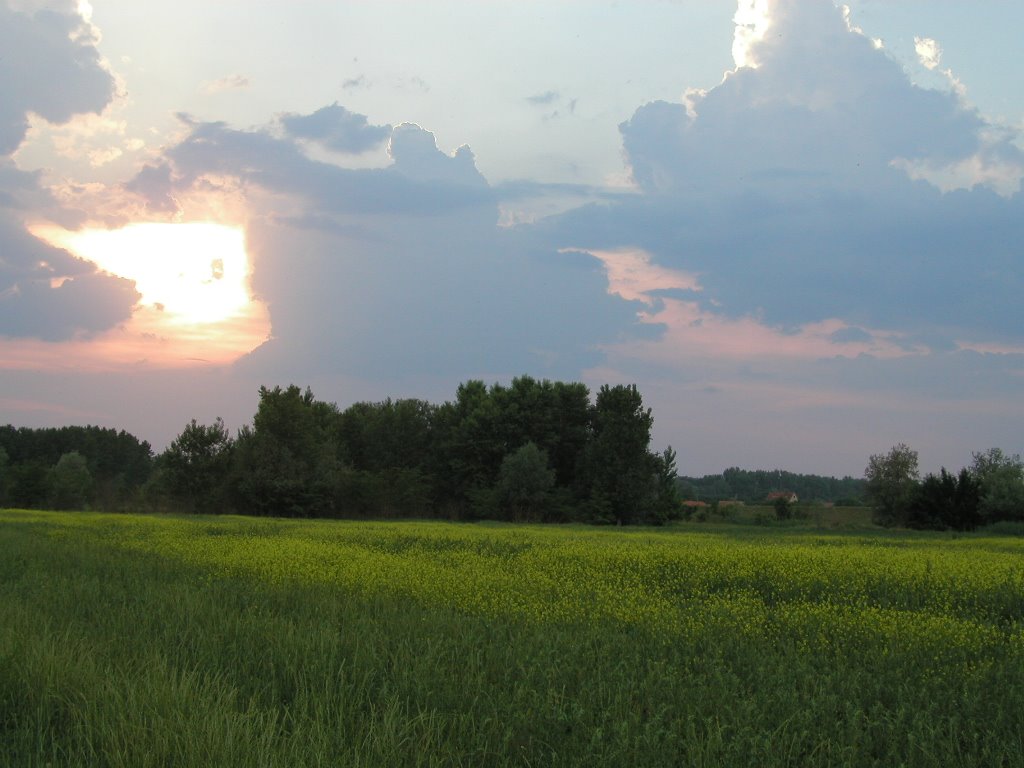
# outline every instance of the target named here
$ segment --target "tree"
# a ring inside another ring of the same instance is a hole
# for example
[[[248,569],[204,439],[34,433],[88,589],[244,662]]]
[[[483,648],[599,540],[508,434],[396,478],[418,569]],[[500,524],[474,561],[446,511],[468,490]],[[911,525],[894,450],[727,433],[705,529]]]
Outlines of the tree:
[[[899,443],[884,455],[878,454],[870,456],[865,472],[866,494],[874,508],[874,518],[876,523],[887,526],[906,524],[908,503],[919,479],[918,460],[918,453],[903,443]]]
[[[1006,455],[1000,448],[992,448],[980,453],[974,453],[971,474],[979,482],[981,496],[979,512],[983,521],[987,523],[1002,521],[1024,521],[1024,463],[1019,455]]]
[[[773,504],[777,520],[787,520],[793,517],[793,513],[789,497],[781,494],[774,498]]]
[[[657,494],[649,522],[660,525],[671,520],[678,519],[682,516],[677,480],[676,452],[669,445],[662,454],[655,456]]]
[[[528,442],[513,453],[506,456],[501,465],[496,488],[499,504],[513,520],[541,520],[544,516],[545,509],[556,480],[555,470],[549,468],[548,454],[541,450],[533,442]]]
[[[639,522],[647,517],[651,510],[656,491],[657,458],[648,451],[653,420],[650,409],[644,409],[641,395],[635,386],[618,385],[613,387],[604,384],[599,391],[591,415],[592,439],[586,450],[586,473],[591,499],[597,509],[606,509],[614,521],[620,524]]]
[[[0,445],[8,455],[10,469],[9,502],[19,506],[44,506],[50,502],[48,485],[53,468],[65,453],[76,452],[85,458],[93,483],[90,498],[91,505],[106,508],[122,508],[147,479],[153,462],[150,445],[123,431],[93,426],[70,426],[36,429],[7,426],[0,427]]]
[[[315,400],[311,391],[292,385],[286,389],[261,387],[259,404],[252,428],[240,430],[235,446],[232,481],[237,508],[249,514],[302,517],[335,515],[338,511],[338,493],[343,467],[337,456],[338,450],[335,434],[338,415],[336,406]]]
[[[978,513],[980,495],[978,482],[967,469],[963,469],[957,477],[942,468],[939,475],[928,474],[921,484],[914,489],[907,503],[905,524],[910,528],[939,529],[974,530],[980,519]]]
[[[212,425],[201,425],[194,418],[170,445],[161,458],[165,484],[170,495],[190,511],[205,513],[224,511],[228,478],[234,444],[223,421],[218,417]]]
[[[7,497],[7,492],[10,480],[9,476],[8,455],[4,448],[0,445],[0,508],[6,503]]]
[[[88,468],[86,459],[75,450],[62,455],[51,472],[50,493],[50,502],[54,509],[78,509],[86,506],[90,498],[93,487],[93,480]]]

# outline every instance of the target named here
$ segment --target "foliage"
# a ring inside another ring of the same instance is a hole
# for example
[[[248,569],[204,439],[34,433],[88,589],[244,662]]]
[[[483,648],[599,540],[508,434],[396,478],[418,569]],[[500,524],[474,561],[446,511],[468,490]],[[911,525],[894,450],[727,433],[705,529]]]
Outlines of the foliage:
[[[965,467],[957,477],[942,468],[938,476],[929,474],[913,492],[907,506],[905,525],[912,528],[972,530],[980,523],[979,509],[980,495],[980,484]]]
[[[980,514],[985,522],[992,523],[1003,521],[1024,521],[1024,463],[1018,454],[1008,455],[998,448],[993,448],[983,452],[974,453],[971,473],[979,481],[981,489]]]
[[[544,519],[550,495],[555,485],[555,471],[549,468],[548,455],[533,443],[529,442],[504,458],[500,467],[496,489],[502,510],[507,519],[519,521],[539,521]]]
[[[919,476],[918,463],[918,453],[902,442],[891,449],[888,454],[876,454],[869,457],[868,465],[865,470],[866,494],[874,509],[874,521],[882,526],[905,525],[908,519],[908,506],[916,488]]]
[[[230,471],[234,442],[221,419],[217,418],[213,425],[200,425],[194,418],[162,455],[163,482],[171,496],[188,511],[211,513],[223,511],[226,503],[226,481]]]
[[[676,453],[669,445],[662,454],[655,456],[656,486],[656,496],[649,521],[655,524],[663,524],[673,520],[681,519],[683,515],[676,483],[677,478]]]
[[[337,497],[342,466],[337,457],[337,448],[332,438],[337,418],[336,406],[315,400],[311,391],[291,385],[285,389],[260,387],[260,400],[253,427],[239,432],[234,453],[233,486],[237,509],[251,514],[293,517],[330,516],[337,514],[342,500]]]
[[[89,503],[93,490],[93,479],[89,471],[86,459],[76,451],[71,451],[62,455],[52,470],[49,484],[49,500],[51,508],[61,510],[85,508]]]
[[[153,461],[150,445],[123,431],[93,426],[72,426],[37,429],[0,426],[0,448],[7,453],[9,473],[8,502],[19,507],[38,508],[50,504],[50,473],[63,455],[74,451],[84,457],[93,483],[90,500],[102,509],[122,509],[131,503],[149,475]]]
[[[677,479],[678,492],[682,498],[708,502],[726,500],[739,500],[748,503],[763,503],[770,492],[785,491],[795,492],[801,500],[831,502],[848,506],[859,501],[864,496],[864,479],[848,477],[839,478],[777,470],[745,470],[731,466],[721,474],[699,477],[681,477]]]
[[[789,498],[780,495],[775,498],[773,502],[774,511],[778,520],[789,520],[793,515],[793,511]]]
[[[644,409],[641,395],[635,385],[604,386],[599,390],[591,415],[592,438],[584,453],[584,464],[590,496],[606,507],[616,523],[623,524],[642,522],[653,512],[655,498],[658,463],[648,450],[653,419],[650,409]]]
[[[6,503],[9,485],[10,485],[10,472],[7,451],[0,445],[0,508]]]
[[[379,403],[355,403],[340,414],[337,420],[337,435],[340,457],[346,464],[357,470],[372,472],[398,468],[407,469],[424,469],[431,461],[435,406],[422,400],[410,399],[393,401],[388,399]]]

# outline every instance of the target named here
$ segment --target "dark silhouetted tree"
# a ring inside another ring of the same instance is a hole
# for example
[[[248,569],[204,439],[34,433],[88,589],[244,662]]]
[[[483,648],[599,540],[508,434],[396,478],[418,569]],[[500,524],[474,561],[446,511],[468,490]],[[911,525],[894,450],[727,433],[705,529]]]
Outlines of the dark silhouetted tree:
[[[201,425],[194,418],[170,445],[160,458],[164,482],[171,497],[189,511],[205,513],[216,513],[226,511],[227,491],[234,442],[219,416],[212,425]]]
[[[240,430],[235,445],[232,479],[236,510],[252,514],[283,516],[330,516],[336,514],[342,500],[337,497],[344,469],[337,457],[338,449],[334,435],[338,414],[335,405],[316,401],[310,390],[291,385],[286,389],[261,387],[259,404],[252,428]]]
[[[930,474],[913,490],[907,503],[905,524],[911,528],[973,530],[980,520],[978,513],[980,495],[978,482],[966,468],[957,477],[942,468],[938,476]]]
[[[648,450],[653,420],[650,409],[644,409],[641,395],[635,385],[604,385],[599,391],[591,413],[591,425],[592,437],[586,451],[586,473],[594,515],[610,515],[612,523],[627,524],[642,521],[651,513],[656,490],[657,460]]]

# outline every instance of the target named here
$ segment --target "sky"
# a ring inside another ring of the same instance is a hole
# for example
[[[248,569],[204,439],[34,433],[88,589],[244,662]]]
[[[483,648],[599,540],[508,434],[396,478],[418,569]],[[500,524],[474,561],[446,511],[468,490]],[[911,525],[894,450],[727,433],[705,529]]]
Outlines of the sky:
[[[861,477],[869,457],[903,441],[919,451],[922,471],[957,470],[990,446],[1024,453],[1024,194],[1024,89],[1016,31],[1024,26],[1024,5],[1006,0],[858,0],[842,7],[829,0],[487,0],[332,2],[0,0],[0,422],[33,427],[92,424],[128,430],[161,451],[191,419],[237,428],[252,421],[260,386],[297,384],[338,405],[409,396],[442,403],[467,379],[506,383],[516,376],[638,386],[655,418],[653,449],[674,446],[682,475],[714,474],[730,466]]]

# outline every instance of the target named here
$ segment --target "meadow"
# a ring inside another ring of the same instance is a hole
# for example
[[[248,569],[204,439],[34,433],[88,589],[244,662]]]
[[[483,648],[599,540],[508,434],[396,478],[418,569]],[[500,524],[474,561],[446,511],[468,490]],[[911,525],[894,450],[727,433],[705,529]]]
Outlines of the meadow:
[[[1010,537],[690,524],[662,530],[407,522],[357,522],[0,511],[0,766],[798,766],[1024,766],[1024,539]]]

